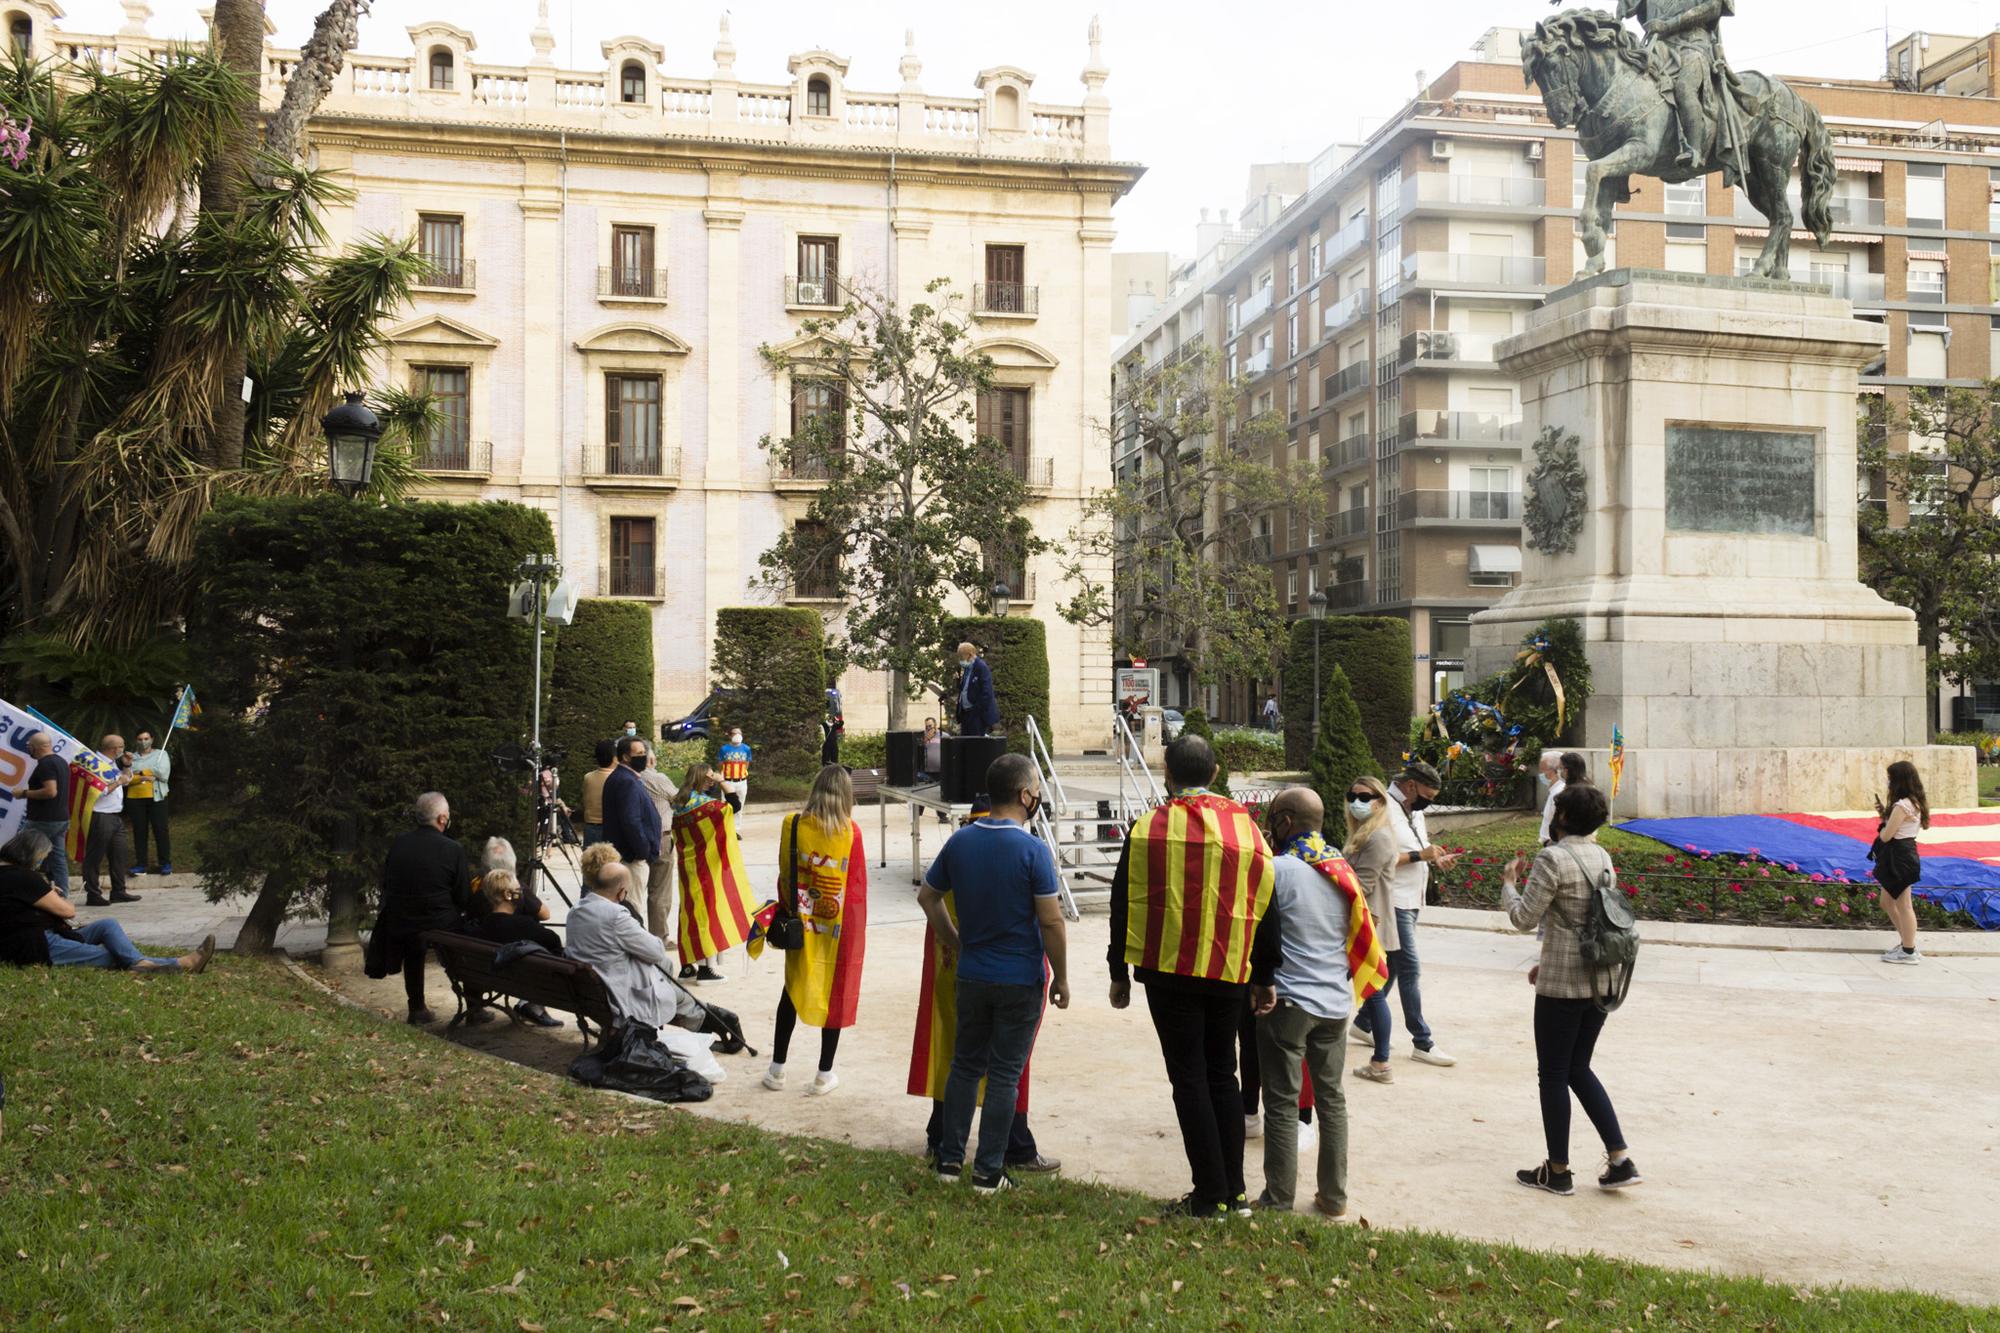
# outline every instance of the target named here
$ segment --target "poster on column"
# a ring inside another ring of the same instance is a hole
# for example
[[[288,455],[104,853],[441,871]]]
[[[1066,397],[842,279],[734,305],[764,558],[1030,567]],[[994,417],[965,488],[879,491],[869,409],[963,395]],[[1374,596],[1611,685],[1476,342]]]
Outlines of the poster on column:
[[[93,769],[109,767],[97,753],[60,728],[45,721],[31,711],[0,700],[0,844],[20,830],[27,802],[14,795],[14,789],[25,784],[35,763],[27,752],[28,739],[36,732],[45,732],[52,738],[54,754],[67,764],[80,762]]]

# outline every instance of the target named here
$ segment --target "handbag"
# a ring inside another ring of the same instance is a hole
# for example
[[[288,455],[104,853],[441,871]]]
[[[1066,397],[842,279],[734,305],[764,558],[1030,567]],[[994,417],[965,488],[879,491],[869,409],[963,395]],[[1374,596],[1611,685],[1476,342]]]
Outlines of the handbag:
[[[777,909],[765,933],[768,946],[785,952],[801,949],[805,941],[804,925],[796,910],[796,861],[795,844],[797,815],[792,815],[786,823],[781,844],[781,882]]]

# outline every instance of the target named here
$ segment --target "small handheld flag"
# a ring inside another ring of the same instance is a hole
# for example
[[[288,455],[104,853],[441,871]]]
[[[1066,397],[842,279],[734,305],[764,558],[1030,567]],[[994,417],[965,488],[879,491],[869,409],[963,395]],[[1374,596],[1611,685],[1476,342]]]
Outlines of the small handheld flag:
[[[1620,789],[1625,760],[1621,726],[1614,724],[1609,760],[1608,764],[1612,779],[1610,796],[1615,799]]]

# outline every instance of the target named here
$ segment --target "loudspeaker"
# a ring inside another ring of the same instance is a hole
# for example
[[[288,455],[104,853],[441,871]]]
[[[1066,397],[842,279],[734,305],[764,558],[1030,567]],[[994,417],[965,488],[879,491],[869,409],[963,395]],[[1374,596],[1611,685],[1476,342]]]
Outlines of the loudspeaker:
[[[943,799],[952,803],[968,803],[984,792],[986,774],[991,763],[1007,751],[1007,739],[1003,737],[947,737],[943,738],[941,759],[943,771],[941,786]]]
[[[922,731],[890,731],[886,735],[886,764],[889,786],[908,788],[916,784],[922,766],[923,736]]]

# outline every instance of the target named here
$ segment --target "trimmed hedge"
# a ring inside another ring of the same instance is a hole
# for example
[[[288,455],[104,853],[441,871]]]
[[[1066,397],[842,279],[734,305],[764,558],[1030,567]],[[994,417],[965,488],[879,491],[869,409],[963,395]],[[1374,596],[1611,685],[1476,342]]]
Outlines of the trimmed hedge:
[[[1184,712],[1182,734],[1198,735],[1208,742],[1215,753],[1218,767],[1216,776],[1211,785],[1211,790],[1226,796],[1230,794],[1230,767],[1204,709],[1192,708]]]
[[[308,498],[229,498],[200,522],[194,565],[201,581],[187,629],[203,713],[201,729],[174,744],[200,756],[214,795],[230,812],[196,833],[194,855],[210,897],[259,893],[252,922],[273,931],[285,912],[320,910],[329,876],[338,874],[372,891],[390,839],[410,827],[410,803],[425,790],[441,790],[451,801],[454,833],[470,843],[501,833],[523,848],[532,822],[525,772],[500,770],[490,755],[529,733],[532,632],[504,615],[516,567],[528,552],[554,550],[548,516],[518,503],[377,505],[322,494]]]
[[[1236,773],[1267,773],[1285,770],[1283,742],[1280,734],[1253,728],[1231,726],[1216,729],[1215,740],[1218,756]]]
[[[718,611],[714,660],[714,683],[721,688],[743,691],[740,696],[718,700],[709,751],[711,759],[731,726],[740,726],[756,757],[751,773],[804,779],[818,772],[828,668],[822,621],[813,609],[783,607],[733,607]]]
[[[1029,749],[1024,717],[1033,716],[1047,744],[1055,745],[1049,714],[1050,675],[1045,626],[1040,620],[1025,616],[993,617],[950,617],[943,623],[942,680],[948,684],[957,678],[955,654],[958,643],[969,642],[982,649],[992,669],[1001,730],[1007,736],[1009,751],[1024,753]],[[941,725],[950,726],[951,707],[942,704]]]
[[[544,728],[545,741],[563,747],[568,753],[561,766],[563,796],[574,808],[580,804],[582,779],[595,765],[593,753],[597,741],[621,735],[625,720],[638,721],[640,736],[653,744],[657,733],[653,721],[654,668],[652,610],[646,603],[612,599],[585,599],[578,601],[572,623],[560,631],[550,676],[551,704]]]
[[[1360,713],[1344,670],[1336,665],[1328,679],[1321,709],[1321,725],[1310,760],[1311,784],[1323,801],[1328,829],[1343,830],[1346,785],[1361,775],[1382,776],[1382,767],[1376,762],[1363,729]]]
[[[1387,770],[1400,762],[1414,709],[1414,659],[1409,621],[1396,617],[1341,616],[1331,616],[1320,623],[1322,681],[1336,666],[1346,673],[1368,745],[1378,764]],[[1313,642],[1314,622],[1305,618],[1292,623],[1280,701],[1284,725],[1286,764],[1293,768],[1305,768],[1315,743],[1312,733]]]

